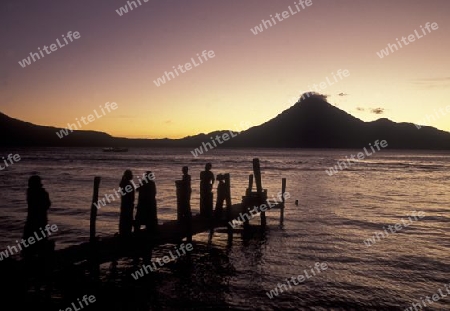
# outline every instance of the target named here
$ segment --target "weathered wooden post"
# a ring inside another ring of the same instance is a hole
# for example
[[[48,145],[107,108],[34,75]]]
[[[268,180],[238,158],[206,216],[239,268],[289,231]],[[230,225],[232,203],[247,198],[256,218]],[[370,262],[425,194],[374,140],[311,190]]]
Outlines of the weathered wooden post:
[[[258,158],[254,158],[253,161],[253,170],[255,179],[257,194],[262,193],[262,184],[261,175],[260,162]]]
[[[232,243],[233,233],[233,229],[230,223],[232,220],[232,210],[231,191],[231,187],[230,174],[228,173],[226,174],[225,175],[225,192],[226,212],[226,216],[228,237],[228,241],[231,246]]]
[[[225,198],[227,211],[229,211],[229,216],[231,219],[231,208],[232,204],[231,197],[231,189],[230,174],[228,173],[226,174],[225,175],[225,190],[226,188]]]
[[[284,217],[285,199],[286,182],[286,178],[282,178],[282,205],[280,211],[280,225],[282,228],[284,221]]]
[[[254,158],[253,161],[253,167],[255,179],[257,194],[257,199],[256,201],[259,207],[263,203],[267,204],[265,195],[263,195],[263,191],[262,184],[261,175],[260,162],[258,158]],[[261,220],[261,224],[263,227],[266,226],[266,216],[264,211],[261,211],[260,214]]]
[[[253,174],[249,175],[249,185],[246,191],[246,195],[249,196],[250,196],[252,191],[253,185],[253,175],[251,175]]]
[[[177,220],[180,224],[182,220],[182,212],[184,201],[185,194],[184,193],[183,184],[182,180],[176,180],[175,183],[176,187],[177,207]]]
[[[96,241],[96,224],[97,212],[97,208],[94,203],[98,204],[99,184],[100,186],[101,177],[95,177],[94,180],[94,184],[93,197],[91,206],[90,221],[90,242],[92,243]]]
[[[88,256],[89,268],[90,272],[93,277],[97,279],[99,277],[100,269],[100,265],[98,261],[98,251],[96,241],[97,243],[96,234],[96,222],[97,214],[98,210],[94,203],[98,204],[99,184],[100,186],[101,177],[94,177],[94,184],[93,195],[90,214],[90,237],[89,241],[90,247],[90,251]]]
[[[177,180],[179,181],[175,181],[176,186],[177,204],[177,218],[178,226],[181,232],[182,238],[185,234],[188,242],[192,242],[192,230],[191,226],[192,218],[190,204],[190,193],[191,191],[189,182],[181,180]]]

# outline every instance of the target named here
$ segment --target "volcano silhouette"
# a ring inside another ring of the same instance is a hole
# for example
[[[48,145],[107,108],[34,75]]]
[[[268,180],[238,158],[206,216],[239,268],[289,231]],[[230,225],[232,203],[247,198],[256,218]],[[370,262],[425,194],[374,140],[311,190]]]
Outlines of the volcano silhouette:
[[[365,122],[328,103],[323,95],[316,94],[308,96],[304,95],[297,103],[273,119],[259,126],[254,127],[244,132],[233,140],[230,145],[242,147],[301,148],[361,148],[377,140],[387,140],[390,149],[450,149],[450,133],[430,127],[422,127],[419,131],[413,123],[396,123],[384,118],[371,122]]]

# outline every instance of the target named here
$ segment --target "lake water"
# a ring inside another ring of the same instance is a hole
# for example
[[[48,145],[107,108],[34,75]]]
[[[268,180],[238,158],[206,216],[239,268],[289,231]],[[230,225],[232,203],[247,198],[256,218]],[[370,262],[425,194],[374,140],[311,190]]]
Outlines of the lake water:
[[[195,245],[191,261],[182,260],[145,278],[152,279],[151,284],[130,280],[129,273],[135,271],[130,260],[124,258],[119,264],[118,275],[113,276],[109,265],[101,265],[104,283],[131,289],[134,303],[123,305],[129,294],[112,295],[117,310],[223,309],[252,310],[404,310],[423,299],[427,304],[427,310],[449,310],[450,298],[442,295],[429,305],[425,297],[446,292],[445,286],[450,284],[450,216],[450,152],[398,151],[383,150],[330,177],[324,170],[360,150],[333,150],[215,149],[195,159],[188,149],[131,149],[126,153],[105,153],[95,148],[34,148],[30,149],[0,149],[0,158],[12,152],[20,154],[22,160],[0,172],[0,251],[21,238],[26,212],[26,187],[29,174],[39,173],[52,201],[49,217],[49,224],[57,224],[59,230],[54,237],[58,249],[87,241],[89,236],[89,214],[94,176],[101,176],[100,197],[117,188],[124,170],[131,169],[135,176],[151,169],[156,177],[159,223],[176,218],[175,180],[181,179],[181,166],[189,165],[193,188],[192,201],[193,213],[199,213],[199,175],[206,162],[212,162],[214,173],[230,173],[233,203],[239,203],[248,183],[248,175],[252,173],[252,158],[261,159],[263,186],[271,196],[281,191],[281,178],[287,178],[287,189],[291,197],[286,204],[284,228],[279,228],[279,211],[268,211],[268,229],[265,236],[247,239],[235,232],[233,245],[227,245],[227,235],[219,229],[208,247],[206,233],[194,237]],[[118,231],[119,200],[99,209],[97,225],[98,235],[108,237]],[[267,292],[310,269],[316,262],[327,263],[327,269],[296,285],[270,299]],[[377,231],[379,236],[370,247],[364,241],[373,237]],[[164,245],[156,250],[155,257],[167,251]],[[394,233],[387,228],[396,224],[399,231]],[[414,218],[420,211],[424,218]]]

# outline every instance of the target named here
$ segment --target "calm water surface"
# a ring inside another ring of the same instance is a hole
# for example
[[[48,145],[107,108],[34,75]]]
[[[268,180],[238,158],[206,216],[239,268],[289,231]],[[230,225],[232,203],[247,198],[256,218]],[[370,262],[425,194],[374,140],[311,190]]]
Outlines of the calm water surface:
[[[124,291],[108,299],[117,299],[116,310],[143,310],[204,309],[210,306],[215,309],[264,310],[404,310],[420,299],[435,294],[450,282],[450,219],[448,211],[450,206],[450,152],[416,152],[383,150],[348,169],[331,176],[325,173],[325,169],[361,150],[215,150],[195,159],[188,149],[132,149],[127,153],[105,153],[95,148],[33,149],[0,150],[0,156],[18,152],[23,160],[0,173],[0,251],[21,237],[26,213],[26,184],[30,174],[39,172],[52,201],[49,222],[60,229],[55,237],[58,249],[87,241],[89,234],[89,213],[94,176],[102,176],[100,196],[110,193],[118,186],[123,171],[129,167],[136,176],[152,169],[156,176],[159,219],[160,223],[176,218],[175,180],[181,178],[181,167],[188,164],[193,182],[193,212],[198,213],[199,175],[206,162],[213,163],[213,173],[231,173],[233,203],[240,202],[252,170],[252,158],[260,157],[263,174],[263,186],[272,196],[281,190],[281,178],[287,178],[287,189],[292,197],[286,203],[285,226],[278,228],[278,211],[268,212],[269,229],[265,235],[247,239],[235,232],[233,245],[227,245],[227,237],[223,230],[216,230],[211,245],[207,245],[207,233],[195,237],[197,245],[190,260],[181,259],[179,263],[165,267],[142,283],[130,280],[130,272],[136,271],[131,260],[123,259],[116,270],[105,264],[101,275],[104,284],[132,289],[133,302],[123,305],[123,297],[130,293]],[[326,262],[329,269],[271,299],[265,293],[288,279],[302,274],[317,262]],[[119,200],[101,209],[98,216],[98,235],[107,236],[117,233]],[[424,217],[368,246],[363,242],[388,226],[399,223],[414,211],[425,213]],[[450,295],[432,304],[427,310],[449,310]],[[165,255],[169,246],[157,248],[154,256]],[[300,206],[293,204],[297,198]]]

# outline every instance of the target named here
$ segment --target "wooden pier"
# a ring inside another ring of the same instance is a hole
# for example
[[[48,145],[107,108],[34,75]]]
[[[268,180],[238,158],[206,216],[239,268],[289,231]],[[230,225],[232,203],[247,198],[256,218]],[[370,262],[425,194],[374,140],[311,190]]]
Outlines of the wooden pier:
[[[210,238],[215,228],[227,228],[229,242],[231,240],[236,229],[231,226],[231,222],[244,214],[249,214],[249,209],[258,206],[257,213],[253,214],[252,218],[259,214],[261,222],[261,228],[264,229],[266,225],[266,219],[265,210],[280,209],[280,225],[283,226],[284,214],[284,207],[286,184],[286,179],[282,178],[282,201],[275,204],[269,204],[267,198],[267,190],[263,189],[262,185],[259,159],[253,159],[253,166],[254,174],[249,176],[249,185],[241,203],[232,205],[230,189],[230,174],[222,175],[223,179],[218,187],[217,200],[213,217],[206,217],[202,215],[191,216],[186,219],[179,219],[159,225],[154,232],[150,233],[142,230],[129,237],[115,236],[101,238],[96,236],[96,220],[98,216],[97,209],[93,203],[97,203],[100,184],[100,177],[95,177],[92,203],[90,217],[90,238],[87,242],[53,252],[49,257],[51,264],[51,270],[56,272],[75,265],[92,265],[97,267],[101,264],[107,262],[114,262],[121,258],[131,258],[142,257],[147,258],[151,255],[153,247],[170,243],[177,244],[192,241],[192,236],[204,232],[210,232]],[[178,219],[183,213],[179,210],[187,207],[189,195],[185,194],[186,189],[177,181]],[[250,229],[249,220],[243,222],[243,231]],[[252,191],[254,180],[256,185],[256,191]],[[266,208],[262,208],[265,204]]]

